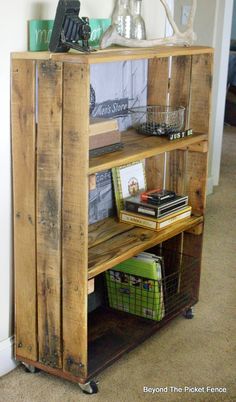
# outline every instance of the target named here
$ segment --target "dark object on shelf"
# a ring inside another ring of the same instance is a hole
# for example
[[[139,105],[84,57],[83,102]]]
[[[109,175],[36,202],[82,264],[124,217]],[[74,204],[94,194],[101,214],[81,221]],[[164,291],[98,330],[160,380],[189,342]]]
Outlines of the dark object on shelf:
[[[50,52],[68,52],[70,48],[80,51],[85,52],[90,52],[91,50],[88,43],[91,33],[91,29],[89,25],[89,19],[86,17],[79,18],[80,6],[80,2],[77,0],[60,0],[58,4],[55,18],[51,37],[49,47]]]
[[[184,125],[185,108],[181,106],[179,107],[165,106],[157,105],[155,106],[138,107],[130,109],[130,113],[132,121],[132,125],[139,133],[144,134],[158,136],[170,135],[179,132],[183,129]]]
[[[153,190],[146,192],[140,194],[140,200],[142,201],[149,202],[152,204],[161,204],[171,200],[172,199],[176,197],[176,193],[173,191],[163,189],[161,190],[156,189],[158,190]]]
[[[151,217],[158,218],[166,216],[171,213],[175,212],[184,208],[188,205],[188,196],[184,196],[176,195],[173,199],[161,204],[152,203],[140,200],[140,195],[131,197],[125,199],[125,210],[135,213],[137,213]]]
[[[89,156],[92,157],[100,156],[105,154],[121,150],[124,146],[123,143],[119,143],[115,144],[99,148],[90,150],[89,152]]]

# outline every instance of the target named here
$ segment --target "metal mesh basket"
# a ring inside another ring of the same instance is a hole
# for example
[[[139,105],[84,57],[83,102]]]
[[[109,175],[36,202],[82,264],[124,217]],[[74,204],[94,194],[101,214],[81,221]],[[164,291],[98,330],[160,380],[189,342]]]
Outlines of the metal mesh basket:
[[[182,131],[184,127],[185,108],[181,106],[179,107],[167,106],[163,106],[158,105],[154,106],[139,107],[130,109],[130,113],[132,122],[132,125],[139,133],[158,136],[167,135],[178,132]]]
[[[132,314],[158,321],[169,318],[187,307],[193,306],[196,302],[196,286],[198,275],[198,270],[199,262],[197,258],[180,253],[176,253],[171,250],[165,250],[160,253],[163,257],[161,279],[150,279],[150,277],[143,277],[138,275],[138,268],[136,273],[129,273],[123,269],[122,271],[117,266],[105,273],[108,298],[109,307]]]

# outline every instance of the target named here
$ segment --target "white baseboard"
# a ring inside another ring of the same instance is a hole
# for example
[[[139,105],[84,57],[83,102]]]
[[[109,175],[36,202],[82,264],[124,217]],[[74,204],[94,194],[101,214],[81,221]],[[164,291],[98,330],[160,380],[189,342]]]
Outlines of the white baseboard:
[[[13,353],[14,337],[10,337],[10,338],[0,342],[0,377],[6,374],[12,370],[16,367],[16,362],[13,357]]]

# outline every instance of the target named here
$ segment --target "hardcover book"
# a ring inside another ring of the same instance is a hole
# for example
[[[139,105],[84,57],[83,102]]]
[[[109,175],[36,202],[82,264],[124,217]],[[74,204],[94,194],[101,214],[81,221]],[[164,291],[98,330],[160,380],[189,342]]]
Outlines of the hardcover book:
[[[90,150],[107,146],[122,142],[121,141],[121,135],[119,131],[111,131],[113,132],[99,134],[97,135],[89,136],[89,150]]]
[[[93,136],[114,131],[118,131],[118,123],[117,119],[92,119],[90,120],[89,131],[89,136]]]
[[[191,216],[191,209],[193,209],[189,206],[177,212],[175,212],[163,218],[157,218],[159,219],[145,217],[139,214],[132,213],[128,211],[122,210],[120,213],[120,221],[123,222],[131,224],[156,231],[158,231],[176,222],[187,218]]]
[[[91,179],[92,183],[92,189],[89,193],[89,224],[92,224],[115,214],[115,209],[112,184],[112,179],[111,170],[107,170],[98,173]]]
[[[115,168],[112,169],[112,174],[114,186],[115,195],[118,217],[120,212],[124,207],[124,201],[127,197],[135,195],[141,191],[146,191],[146,179],[145,172],[144,161],[139,161],[133,163]]]

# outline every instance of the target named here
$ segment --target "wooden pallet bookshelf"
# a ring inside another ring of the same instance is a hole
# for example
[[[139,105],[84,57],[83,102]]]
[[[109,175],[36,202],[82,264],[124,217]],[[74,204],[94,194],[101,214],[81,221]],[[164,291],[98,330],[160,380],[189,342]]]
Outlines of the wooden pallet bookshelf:
[[[87,283],[89,278],[98,278],[107,270],[116,264],[141,252],[161,244],[169,249],[187,254],[199,259],[194,286],[194,302],[198,301],[206,192],[213,50],[207,47],[160,47],[149,49],[112,49],[84,55],[71,52],[67,54],[35,53],[12,53],[11,82],[13,189],[14,240],[16,359],[55,375],[80,383],[84,383],[123,354],[145,339],[183,310],[183,305],[171,316],[158,323],[112,310],[104,306],[92,313],[88,313]],[[143,136],[131,130],[123,133],[122,138],[125,147],[117,152],[89,159],[89,112],[90,64],[140,59],[148,59],[148,104],[180,104],[186,107],[186,126],[193,129],[194,134],[190,137],[172,142],[164,138]],[[193,214],[190,218],[172,225],[158,232],[154,232],[118,222],[116,218],[110,218],[93,225],[88,225],[89,175],[145,158],[145,165],[148,189],[164,186],[188,195]],[[106,338],[111,345],[108,353],[106,349]],[[129,341],[130,334],[135,335],[133,341]]]

